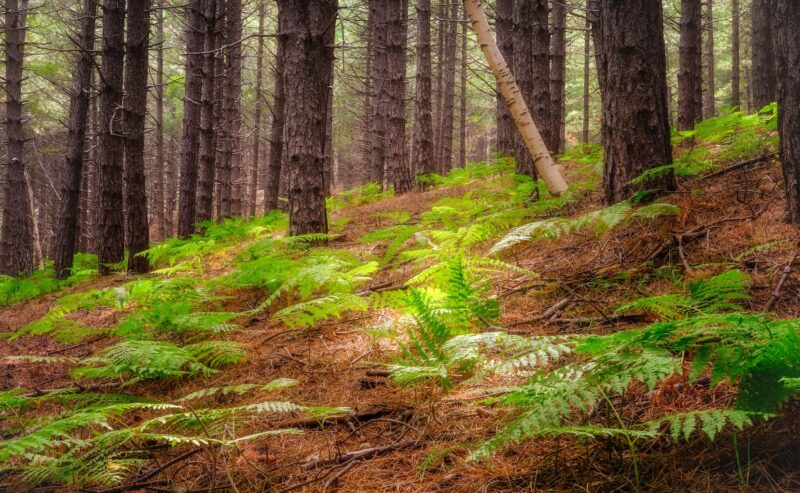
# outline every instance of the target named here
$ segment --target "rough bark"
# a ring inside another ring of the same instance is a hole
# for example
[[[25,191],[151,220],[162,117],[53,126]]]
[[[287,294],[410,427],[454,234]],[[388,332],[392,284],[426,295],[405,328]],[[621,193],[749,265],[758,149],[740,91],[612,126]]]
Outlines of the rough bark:
[[[778,127],[780,139],[780,152],[787,202],[787,220],[794,224],[800,224],[800,32],[797,28],[800,23],[800,3],[789,1],[773,1],[772,6],[773,46],[776,64],[775,72],[777,85],[776,89],[778,106]]]
[[[739,0],[732,0],[731,5],[732,16],[731,47],[731,57],[732,61],[731,78],[731,107],[735,109],[740,109],[741,105],[740,74],[740,62],[741,58],[740,51],[740,7]]]
[[[253,118],[254,122],[252,150],[252,163],[249,194],[248,199],[248,212],[250,216],[255,216],[257,205],[257,192],[259,188],[264,189],[260,181],[260,177],[264,174],[260,167],[261,160],[260,155],[262,112],[263,84],[264,30],[264,23],[266,11],[264,0],[259,0],[258,5],[258,32],[256,56],[256,72],[255,91],[254,114]]]
[[[201,93],[199,135],[199,162],[197,190],[196,222],[210,221],[213,216],[213,198],[216,170],[216,147],[215,120],[217,59],[216,50],[218,46],[216,19],[218,15],[218,6],[216,0],[203,0],[204,24],[204,33],[202,75],[203,79]]]
[[[530,114],[520,93],[519,88],[491,33],[487,19],[482,9],[480,0],[464,0],[464,6],[483,52],[490,66],[519,131],[523,136],[523,140],[533,158],[537,173],[552,193],[557,195],[566,191],[567,185],[554,163]]]
[[[169,135],[169,143],[167,155],[167,164],[165,172],[165,177],[167,189],[165,199],[165,229],[168,236],[171,237],[177,234],[175,222],[175,212],[178,199],[178,190],[179,186],[178,182],[179,158],[177,155],[175,138]]]
[[[550,94],[551,98],[550,109],[552,122],[550,126],[554,132],[553,141],[555,146],[551,152],[558,153],[563,152],[565,139],[565,85],[566,63],[566,31],[567,11],[566,4],[561,0],[552,0],[552,36],[550,50]]]
[[[388,99],[387,112],[388,128],[387,167],[389,182],[394,188],[395,194],[402,194],[411,191],[412,187],[411,175],[406,154],[406,141],[405,130],[406,126],[405,109],[405,76],[406,70],[405,47],[405,25],[404,20],[407,15],[403,10],[404,2],[395,0],[391,0],[384,3],[385,12],[386,50],[386,60],[388,72]]]
[[[56,227],[54,253],[53,257],[56,276],[60,279],[67,277],[72,266],[77,240],[76,236],[79,230],[78,218],[81,198],[81,180],[83,175],[84,153],[91,94],[91,82],[94,65],[93,53],[95,42],[95,20],[97,5],[95,0],[83,0],[80,22],[80,27],[75,48],[79,51],[73,81],[73,89],[70,99],[69,124],[65,162],[66,176],[61,189],[61,204]]]
[[[242,53],[240,40],[242,35],[242,12],[240,0],[225,0],[225,22],[224,35],[225,71],[224,94],[222,105],[222,120],[218,135],[220,150],[218,169],[218,212],[219,220],[241,214],[241,190],[242,182],[240,144],[241,108],[241,63]]]
[[[272,124],[270,132],[270,148],[265,187],[265,211],[276,210],[278,206],[278,201],[284,145],[285,109],[286,100],[283,75],[285,63],[285,55],[286,37],[283,33],[279,20],[278,27],[277,50],[274,74],[275,83],[272,110]]]
[[[34,267],[34,224],[31,212],[31,198],[29,194],[24,159],[24,144],[22,84],[23,76],[24,49],[26,32],[27,0],[5,0],[6,100],[7,163],[5,201],[0,236],[0,273],[12,276],[31,273]]]
[[[387,40],[386,17],[389,0],[369,0],[369,7],[370,11],[372,48],[371,53],[372,86],[373,90],[373,106],[370,180],[384,186],[387,147],[388,125],[388,103],[390,98],[389,89],[389,71],[387,53]]]
[[[497,0],[496,7],[496,33],[498,46],[502,55],[509,66],[514,67],[513,16],[514,0]],[[502,94],[498,89],[497,102],[497,153],[506,156],[511,156],[515,154],[517,132],[515,128],[515,124]]]
[[[199,137],[198,130],[200,122],[203,75],[203,58],[202,51],[204,40],[204,23],[201,0],[189,0],[186,6],[186,14],[187,18],[185,67],[186,78],[184,102],[183,130],[181,156],[178,232],[179,237],[187,237],[195,231],[198,166]]]
[[[706,0],[705,7],[705,30],[705,43],[704,52],[706,73],[703,109],[703,118],[710,118],[716,115],[716,96],[715,65],[714,42],[714,27],[713,0]]]
[[[666,60],[663,33],[663,16],[661,0],[607,0],[595,3],[596,16],[593,27],[603,110],[603,146],[605,150],[603,185],[606,204],[611,204],[631,198],[635,193],[643,189],[649,190],[651,197],[676,188],[672,172],[666,172],[642,185],[637,185],[630,182],[647,170],[672,163],[667,103]]]
[[[123,177],[124,141],[124,131],[121,112],[123,93],[123,68],[125,52],[124,34],[125,6],[124,0],[106,0],[103,10],[103,34],[102,65],[100,83],[100,112],[99,185],[100,189],[98,219],[98,252],[101,274],[105,275],[110,273],[109,264],[115,264],[123,260],[124,252]]]
[[[681,0],[680,33],[680,50],[678,80],[679,90],[678,130],[688,130],[693,128],[696,122],[702,118],[702,54],[701,45],[702,39],[701,22],[702,6],[700,0]]]
[[[591,15],[587,13],[587,17],[585,22],[584,43],[583,83],[583,104],[582,127],[582,142],[588,143],[590,139],[590,100],[591,52],[591,23],[590,19]],[[587,0],[587,11],[591,4],[591,0]]]
[[[165,158],[164,151],[164,47],[165,40],[164,33],[164,0],[158,0],[159,7],[156,11],[156,34],[158,41],[158,46],[156,50],[156,73],[155,102],[156,109],[155,120],[155,139],[156,153],[153,171],[155,178],[153,182],[153,198],[152,202],[155,210],[155,218],[158,228],[158,239],[163,240],[167,238],[165,211],[164,160]]]
[[[465,167],[467,162],[467,74],[467,45],[468,41],[467,32],[467,22],[461,24],[461,51],[460,58],[461,62],[460,77],[460,97],[459,140],[459,156],[457,164],[458,167]]]
[[[289,175],[289,202],[290,234],[327,233],[327,217],[325,203],[323,178],[325,125],[328,91],[325,80],[317,75],[328,73],[333,62],[332,49],[329,45],[330,30],[334,29],[338,7],[337,0],[279,0],[280,27],[286,38],[283,81],[286,94],[286,150]]]
[[[444,43],[444,57],[442,103],[441,119],[439,123],[439,146],[440,146],[438,159],[439,171],[442,175],[447,173],[453,168],[453,145],[454,123],[456,62],[458,25],[453,19],[458,19],[458,0],[451,0],[449,17],[446,23],[446,35]]]
[[[125,131],[125,165],[127,221],[126,246],[129,254],[128,267],[129,272],[142,273],[149,271],[149,262],[147,258],[137,254],[149,248],[149,236],[144,157],[145,143],[145,121],[147,109],[148,83],[147,85],[151,0],[128,0],[128,22],[124,79],[125,93],[124,105]]]
[[[753,0],[752,7],[752,33],[751,37],[752,47],[752,83],[753,102],[755,109],[759,109],[775,100],[776,91],[775,62],[773,54],[773,36],[770,18],[770,9],[771,3],[782,3],[768,0]]]
[[[417,7],[417,45],[416,49],[417,59],[416,89],[415,105],[413,161],[413,169],[415,176],[430,174],[435,171],[432,135],[433,131],[432,114],[431,85],[432,70],[431,59],[431,5],[430,0],[419,0]]]

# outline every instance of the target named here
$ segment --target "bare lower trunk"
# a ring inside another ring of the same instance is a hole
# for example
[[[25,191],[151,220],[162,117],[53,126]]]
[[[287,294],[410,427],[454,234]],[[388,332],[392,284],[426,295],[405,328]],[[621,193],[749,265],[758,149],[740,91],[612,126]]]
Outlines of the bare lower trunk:
[[[740,109],[741,105],[740,74],[740,9],[739,0],[731,0],[731,7],[732,13],[731,52],[732,65],[731,74],[731,107],[735,109]]]
[[[713,0],[706,0],[705,16],[705,46],[704,50],[706,73],[705,96],[703,104],[703,118],[710,118],[716,115],[716,99],[715,66],[714,43],[714,27]]]
[[[584,43],[583,85],[583,91],[582,142],[588,143],[590,139],[590,98],[591,42],[591,26],[590,17],[588,14],[585,22]],[[587,6],[591,6],[591,0],[587,0]]]
[[[275,79],[272,112],[273,121],[271,126],[269,159],[265,187],[265,211],[276,210],[278,206],[278,197],[280,188],[284,142],[285,110],[286,99],[283,78],[285,55],[286,37],[281,30],[279,22],[278,28],[277,49],[274,77]]]
[[[450,11],[446,27],[446,35],[444,43],[444,57],[441,119],[439,123],[440,147],[438,159],[439,171],[442,175],[447,173],[453,168],[453,148],[455,93],[456,60],[458,31],[457,24],[454,20],[458,18],[458,0],[451,0]]]
[[[263,36],[264,34],[265,4],[264,0],[259,0],[258,5],[258,36],[257,40],[255,97],[254,120],[251,175],[248,202],[248,212],[250,216],[255,216],[257,203],[257,192],[259,188],[264,189],[260,182],[260,177],[265,174],[260,168],[261,161],[260,156],[261,127],[262,113],[262,101],[264,42]]]
[[[679,93],[678,128],[682,130],[692,129],[697,121],[702,118],[702,61],[701,38],[701,0],[681,0],[680,32],[680,66],[678,75]]]
[[[203,50],[203,64],[202,68],[203,78],[200,107],[199,148],[199,168],[198,173],[196,222],[211,221],[213,210],[213,196],[215,180],[216,152],[215,119],[217,58],[216,51],[218,45],[216,20],[218,9],[217,0],[204,0],[205,32]]]
[[[387,39],[386,19],[389,0],[369,0],[369,6],[372,23],[372,41],[371,60],[373,96],[373,123],[371,149],[371,166],[370,181],[375,182],[383,186],[385,177],[389,116],[388,102],[390,98],[389,89],[389,71],[387,53]]]
[[[389,181],[394,188],[395,193],[400,194],[411,191],[412,187],[411,177],[406,152],[406,141],[405,130],[406,126],[405,109],[405,74],[406,70],[405,47],[405,26],[404,19],[408,16],[403,10],[404,2],[393,0],[383,4],[386,9],[386,52],[388,72],[388,92],[389,98],[387,110],[388,122],[388,156],[387,167],[389,175]]]
[[[567,12],[565,3],[561,0],[551,0],[553,23],[550,56],[550,92],[551,100],[550,109],[552,122],[550,126],[555,134],[553,140],[555,146],[552,151],[559,154],[564,151],[565,131],[565,83],[566,61],[566,26]]]
[[[507,64],[512,67],[514,66],[513,10],[514,6],[514,0],[497,0],[496,7],[496,31],[498,47]],[[497,101],[497,153],[506,156],[513,156],[515,152],[517,131],[512,117],[502,93],[498,90]]]
[[[461,61],[460,80],[460,97],[459,140],[459,157],[457,163],[457,167],[465,167],[467,162],[467,139],[466,135],[467,131],[467,44],[468,40],[467,33],[467,22],[461,24],[461,53],[460,57]]]
[[[158,0],[159,6],[156,12],[156,33],[158,40],[158,47],[156,51],[156,79],[155,96],[156,110],[155,135],[156,155],[153,170],[154,177],[153,184],[153,202],[155,219],[158,227],[158,240],[167,239],[165,211],[164,160],[164,119],[163,115],[164,105],[164,81],[163,77],[164,65],[164,0]]]
[[[770,16],[770,10],[771,4],[781,3],[768,0],[753,0],[752,7],[752,81],[753,103],[756,109],[759,109],[775,100],[776,91],[775,64],[773,53],[773,37]]]
[[[431,85],[431,9],[430,0],[419,0],[417,7],[417,64],[414,133],[414,148],[413,171],[416,176],[429,174],[435,171],[434,163],[432,133],[433,133],[432,116]]]

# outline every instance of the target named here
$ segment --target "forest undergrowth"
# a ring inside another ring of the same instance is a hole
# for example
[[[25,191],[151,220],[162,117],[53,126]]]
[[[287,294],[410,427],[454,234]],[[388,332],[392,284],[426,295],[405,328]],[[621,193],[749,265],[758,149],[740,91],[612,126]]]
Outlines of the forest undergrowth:
[[[796,491],[799,448],[796,397],[800,391],[799,284],[793,271],[799,234],[782,220],[785,213],[773,105],[754,115],[727,113],[674,136],[675,162],[638,178],[643,182],[668,169],[680,177],[678,192],[651,202],[642,197],[604,207],[597,191],[603,150],[581,145],[560,157],[571,190],[553,198],[537,183],[514,174],[510,159],[479,163],[422,181],[423,191],[396,197],[373,184],[328,199],[332,234],[287,237],[284,213],[204,225],[204,234],[154,245],[146,254],[155,270],[147,276],[96,281],[80,261],[69,280],[57,283],[47,268],[26,279],[0,279],[0,353],[2,357],[0,483],[5,491],[347,491]]]

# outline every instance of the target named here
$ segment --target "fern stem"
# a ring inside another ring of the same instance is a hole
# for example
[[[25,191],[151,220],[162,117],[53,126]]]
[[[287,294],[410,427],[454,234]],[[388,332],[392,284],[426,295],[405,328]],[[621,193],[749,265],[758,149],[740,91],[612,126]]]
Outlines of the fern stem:
[[[636,452],[635,443],[628,433],[623,433],[630,449],[632,456],[635,480],[635,488],[637,493],[641,493],[641,487],[638,463],[638,457]],[[620,426],[621,429],[627,432],[628,429],[615,407],[604,390],[600,388],[600,392],[604,399],[608,404]]]

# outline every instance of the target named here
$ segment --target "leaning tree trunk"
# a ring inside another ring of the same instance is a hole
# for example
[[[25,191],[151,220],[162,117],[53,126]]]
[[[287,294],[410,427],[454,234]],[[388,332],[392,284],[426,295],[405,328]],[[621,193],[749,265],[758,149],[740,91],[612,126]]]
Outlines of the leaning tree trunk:
[[[272,123],[270,131],[270,146],[268,166],[266,175],[264,196],[265,204],[265,212],[277,209],[281,178],[281,173],[284,145],[285,109],[286,100],[285,96],[284,77],[286,37],[281,28],[280,20],[278,26],[276,59],[274,71],[274,92],[272,108]]]
[[[0,234],[0,273],[13,276],[32,273],[34,264],[34,227],[27,181],[25,174],[24,153],[23,105],[22,92],[24,50],[26,30],[27,0],[7,0],[5,6],[6,60],[6,97],[7,165],[5,203]]]
[[[123,123],[119,109],[122,105],[123,95],[123,70],[125,51],[124,35],[125,7],[125,0],[106,0],[103,10],[103,33],[102,66],[100,81],[100,110],[99,193],[100,199],[98,215],[98,252],[101,274],[106,275],[110,273],[109,265],[119,263],[124,257],[123,171],[124,148],[125,144]]]
[[[432,137],[433,130],[432,117],[431,82],[432,73],[431,56],[431,0],[419,0],[417,7],[417,64],[415,105],[413,161],[413,171],[416,176],[432,174],[435,170],[433,142]]]
[[[778,112],[778,127],[780,138],[780,154],[784,178],[788,212],[788,221],[794,224],[800,224],[800,138],[800,65],[800,31],[797,27],[800,23],[800,3],[792,1],[774,1],[772,6],[773,45],[776,71]]]
[[[713,0],[706,0],[705,19],[705,47],[704,51],[705,57],[706,75],[705,96],[703,104],[703,118],[713,118],[716,114],[716,100],[715,65],[714,42],[714,27]]]
[[[564,151],[565,133],[565,83],[566,61],[566,31],[567,9],[563,0],[551,0],[553,23],[550,56],[550,92],[551,100],[550,104],[551,122],[550,127],[555,134],[552,141],[558,145],[551,150],[558,153]]]
[[[213,195],[215,182],[216,150],[215,125],[216,82],[217,60],[216,52],[217,46],[217,33],[216,20],[218,8],[216,0],[204,0],[204,7],[205,36],[204,36],[202,73],[203,77],[200,106],[199,149],[199,168],[198,172],[196,218],[197,222],[211,221],[213,212]]]
[[[406,141],[405,130],[406,126],[405,109],[405,77],[406,69],[405,48],[406,26],[404,22],[407,14],[403,12],[404,2],[396,0],[391,0],[383,4],[386,11],[386,53],[388,72],[388,91],[389,99],[387,107],[388,125],[388,162],[389,182],[394,188],[395,194],[402,194],[411,191],[412,187],[411,175],[406,154]]]
[[[606,204],[611,204],[631,198],[637,192],[644,189],[656,195],[675,189],[675,180],[671,171],[664,172],[643,184],[630,183],[647,170],[672,163],[667,101],[666,60],[663,33],[663,16],[661,0],[606,0],[596,3],[597,11],[593,27],[602,101],[603,143],[605,154],[603,184]]]
[[[258,31],[256,59],[256,74],[255,89],[253,142],[252,152],[251,187],[249,190],[248,207],[249,206],[248,212],[251,217],[256,215],[258,188],[264,189],[260,182],[260,177],[264,174],[260,169],[260,146],[261,136],[263,69],[264,45],[264,23],[266,10],[264,0],[258,0]]]
[[[338,7],[337,0],[278,0],[281,31],[286,38],[284,69],[284,88],[286,92],[286,143],[287,165],[289,169],[289,203],[290,235],[328,232],[323,180],[325,131],[328,88],[318,74],[327,74],[333,61],[332,52],[329,46],[329,30],[334,29]]]
[[[702,118],[702,79],[701,16],[702,12],[700,0],[681,0],[680,33],[680,55],[678,79],[679,89],[678,130],[691,130],[697,121]]]
[[[776,90],[776,81],[775,74],[776,66],[773,54],[773,36],[770,17],[770,5],[783,2],[772,2],[768,0],[753,0],[752,7],[752,33],[751,37],[752,47],[752,65],[751,69],[753,101],[756,109],[760,109],[775,100]]]
[[[62,198],[55,232],[54,267],[57,278],[62,279],[67,277],[72,266],[76,245],[76,235],[79,229],[78,223],[81,195],[81,180],[83,172],[84,152],[89,109],[90,105],[92,71],[94,67],[95,23],[97,4],[95,0],[83,0],[83,4],[76,47],[79,51],[73,82],[73,90],[70,101],[69,125],[65,169],[66,175],[61,191]]]
[[[145,139],[145,121],[147,109],[148,83],[148,59],[151,0],[128,0],[127,59],[125,65],[125,162],[127,221],[127,238],[126,245],[129,253],[128,270],[135,273],[145,273],[150,269],[147,257],[138,254],[149,248],[149,235],[144,161]]]
[[[179,210],[178,219],[178,236],[187,237],[195,231],[199,141],[198,130],[200,122],[203,78],[203,57],[202,52],[204,40],[204,21],[201,0],[189,0],[186,6],[187,25],[186,32],[186,59],[185,70],[186,76],[181,157]]]
[[[525,144],[532,156],[538,176],[543,180],[552,194],[560,194],[567,190],[567,185],[559,171],[555,166],[552,158],[525,104],[524,100],[520,95],[520,91],[491,33],[487,19],[482,9],[480,0],[464,0],[464,6],[484,54],[488,61],[519,131],[522,135]]]
[[[514,0],[496,0],[496,26],[497,43],[500,51],[509,66],[513,67],[514,63],[513,11],[514,7]],[[496,149],[499,154],[512,157],[515,153],[517,132],[516,132],[514,120],[508,108],[502,92],[498,91],[497,98],[496,122],[497,130],[497,140]]]
[[[740,71],[740,15],[739,0],[731,0],[732,21],[731,34],[731,57],[732,61],[731,78],[731,107],[737,110],[741,108]]]

